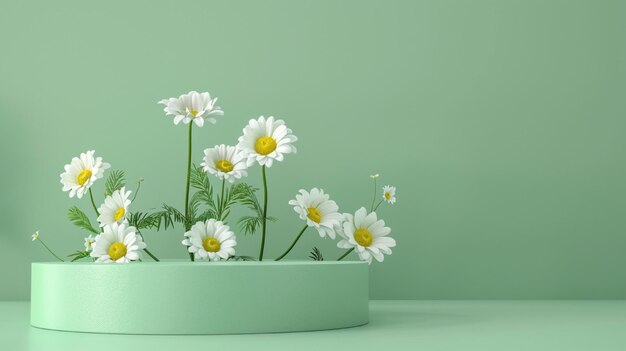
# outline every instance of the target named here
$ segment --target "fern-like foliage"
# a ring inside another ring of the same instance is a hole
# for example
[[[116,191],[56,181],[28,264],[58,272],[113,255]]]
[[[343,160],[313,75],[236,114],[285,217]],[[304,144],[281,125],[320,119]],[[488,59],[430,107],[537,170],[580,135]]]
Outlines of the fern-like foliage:
[[[238,193],[236,201],[245,206],[254,212],[254,215],[246,216],[241,217],[237,222],[241,229],[245,235],[254,234],[262,224],[263,214],[263,209],[256,196],[256,192],[258,189],[244,183],[238,183],[242,185],[241,188],[237,189]],[[267,221],[276,221],[276,218],[267,216]]]
[[[309,258],[310,258],[315,261],[322,261],[324,260],[323,256],[321,252],[317,247],[313,247],[312,251],[310,253]]]
[[[167,229],[174,226],[175,223],[185,223],[185,216],[178,210],[172,206],[163,203],[161,210],[152,213],[138,212],[130,213],[128,219],[129,225],[133,226],[139,230],[146,229],[156,229],[158,232],[162,228]]]
[[[95,229],[92,225],[89,219],[86,214],[77,207],[74,206],[69,209],[68,214],[68,218],[72,223],[80,228],[84,229],[91,232],[98,235],[101,231]]]
[[[115,191],[125,186],[125,173],[120,170],[112,170],[109,174],[105,183],[105,196],[109,196]]]
[[[208,207],[214,210],[217,208],[216,204],[213,199],[213,189],[211,185],[209,180],[208,175],[201,166],[196,166],[195,163],[192,167],[190,178],[190,184],[197,192],[193,195],[197,198],[194,200],[192,196],[192,202],[195,201]]]
[[[80,251],[76,250],[78,251],[66,256],[72,258],[71,261],[71,262],[75,262],[76,261],[90,256],[90,253],[86,251]]]

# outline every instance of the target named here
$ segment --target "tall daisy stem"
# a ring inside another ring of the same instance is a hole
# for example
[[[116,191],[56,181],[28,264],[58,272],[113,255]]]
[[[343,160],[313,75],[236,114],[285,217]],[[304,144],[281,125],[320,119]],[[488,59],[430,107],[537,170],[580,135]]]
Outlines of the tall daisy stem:
[[[191,220],[189,217],[189,203],[190,181],[191,165],[192,143],[192,128],[193,124],[190,120],[188,132],[188,139],[187,176],[186,180],[185,203],[185,231],[189,231],[190,227]],[[189,253],[190,261],[194,261],[193,253]]]
[[[220,196],[218,207],[219,205],[218,212],[218,220],[222,221],[223,219],[223,213],[225,204],[224,199],[225,181],[225,177],[223,180],[222,178],[221,194],[221,198]]]
[[[353,251],[354,251],[354,247],[349,249],[344,253],[344,254],[337,259],[337,261],[341,261],[342,260],[347,256]]]
[[[93,195],[91,188],[89,188],[89,192],[90,198],[92,205],[97,217],[100,215],[100,214],[95,203]]]
[[[279,261],[287,255],[292,249],[298,241],[308,227],[308,225],[305,225],[299,233],[295,239],[289,247],[282,255],[275,259],[275,261]]]
[[[64,262],[64,260],[62,259],[53,252],[41,239],[37,239],[46,249],[46,250],[51,254],[57,259],[62,262]]]
[[[262,173],[264,192],[263,216],[262,221],[262,235],[260,251],[259,257],[259,261],[263,260],[264,249],[265,245],[266,233],[267,206],[268,198],[267,181],[266,176],[266,167],[264,164],[262,167]]]

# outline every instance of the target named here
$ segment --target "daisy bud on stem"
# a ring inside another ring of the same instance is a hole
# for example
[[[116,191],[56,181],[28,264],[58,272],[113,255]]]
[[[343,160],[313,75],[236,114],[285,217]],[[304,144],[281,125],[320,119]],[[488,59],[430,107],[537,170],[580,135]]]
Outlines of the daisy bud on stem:
[[[40,237],[40,234],[38,230],[33,234],[32,235],[32,241],[34,241],[36,240],[40,242],[48,252],[52,255],[57,259],[62,262],[64,262],[64,260],[62,259],[51,250],[43,241]]]

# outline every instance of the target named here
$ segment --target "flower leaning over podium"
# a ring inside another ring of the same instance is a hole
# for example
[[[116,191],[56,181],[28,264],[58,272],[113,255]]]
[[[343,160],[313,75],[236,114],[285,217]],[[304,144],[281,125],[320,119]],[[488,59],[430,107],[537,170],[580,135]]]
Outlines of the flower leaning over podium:
[[[231,183],[238,179],[247,176],[247,164],[246,159],[240,149],[234,146],[227,146],[222,144],[214,147],[205,149],[203,161],[201,164],[204,170],[217,177],[221,180],[227,180]]]
[[[131,191],[126,191],[126,187],[114,191],[111,195],[106,197],[103,204],[98,208],[99,216],[97,219],[101,227],[115,223],[121,224],[126,218],[128,210],[128,207],[131,203],[130,197]]]
[[[79,157],[74,157],[71,161],[71,163],[64,166],[65,172],[60,175],[63,186],[63,191],[69,191],[70,198],[76,195],[79,199],[84,195],[97,179],[102,178],[104,171],[110,167],[110,164],[103,162],[101,157],[94,158],[95,151],[92,150],[85,153],[81,153]]]
[[[342,230],[337,233],[343,238],[337,244],[338,248],[349,249],[355,249],[360,259],[371,264],[373,257],[379,262],[384,261],[384,254],[389,255],[393,254],[391,248],[396,246],[396,240],[387,236],[391,232],[390,228],[386,227],[384,220],[378,220],[375,212],[367,213],[366,208],[362,207],[353,215],[349,214],[344,214],[346,220],[343,224]]]
[[[141,236],[137,234],[135,228],[124,223],[120,224],[115,222],[110,225],[104,226],[102,233],[96,236],[95,241],[92,246],[93,250],[89,256],[96,258],[98,262],[103,262],[108,263],[112,262],[121,263],[127,263],[131,261],[135,261],[141,259],[141,250],[146,248],[146,244],[142,240]]]
[[[213,261],[225,260],[235,255],[236,237],[229,227],[222,222],[214,219],[210,219],[204,222],[197,222],[185,235],[186,239],[182,240],[182,244],[188,247],[188,251],[194,254],[195,259],[206,259]]]
[[[335,228],[338,227],[343,219],[343,216],[338,211],[338,207],[334,200],[330,200],[329,194],[325,194],[323,190],[314,187],[310,192],[300,189],[294,200],[290,200],[289,204],[294,206],[294,210],[306,223],[300,231],[290,246],[275,261],[280,261],[292,250],[307,228],[312,227],[316,229],[322,238],[328,236],[332,239],[335,239]]]
[[[303,189],[299,190],[300,194],[296,195],[296,199],[288,201],[290,205],[294,206],[294,211],[299,214],[299,218],[306,221],[307,226],[314,227],[322,238],[328,235],[331,239],[335,239],[335,232],[334,227],[339,225],[344,218],[338,211],[339,209],[335,201],[331,200],[328,194],[325,194],[323,190],[314,187],[309,193]]]
[[[159,103],[165,105],[164,111],[167,115],[174,116],[173,122],[177,125],[182,121],[185,125],[193,121],[199,128],[204,125],[205,120],[212,124],[216,123],[215,116],[221,116],[224,114],[220,107],[215,105],[217,98],[211,99],[209,92],[200,93],[192,91],[177,98],[162,99]]]

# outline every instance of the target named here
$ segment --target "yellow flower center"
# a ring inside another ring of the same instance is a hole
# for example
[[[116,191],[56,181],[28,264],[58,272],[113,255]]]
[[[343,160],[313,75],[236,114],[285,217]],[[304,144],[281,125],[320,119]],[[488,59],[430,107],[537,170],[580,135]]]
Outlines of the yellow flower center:
[[[233,170],[234,166],[230,161],[224,159],[216,162],[215,167],[219,170],[225,173],[231,172]]]
[[[372,242],[372,235],[370,231],[361,227],[354,232],[354,238],[357,243],[361,246],[366,247],[370,246]]]
[[[386,200],[390,200],[391,198],[391,194],[390,192],[386,192],[384,195],[386,199]]]
[[[189,112],[191,114],[195,117],[198,115],[198,111],[193,109],[190,109]]]
[[[114,213],[114,217],[115,221],[119,221],[120,220],[124,217],[125,213],[125,209],[123,208],[124,207],[120,208]]]
[[[127,248],[125,244],[121,242],[115,242],[109,247],[108,252],[109,257],[110,256],[111,260],[115,261],[125,256],[127,252]]]
[[[316,223],[320,223],[321,221],[321,215],[320,211],[316,208],[312,206],[307,209],[307,217],[312,221]]]
[[[82,186],[90,179],[92,175],[92,171],[88,169],[84,169],[78,174],[76,180],[79,185]]]
[[[218,252],[220,249],[221,245],[218,239],[217,239],[213,237],[208,237],[204,239],[202,244],[205,251],[210,252]]]
[[[277,145],[276,141],[271,137],[269,136],[263,136],[256,141],[255,148],[256,152],[262,155],[267,155],[274,151],[276,149]]]

